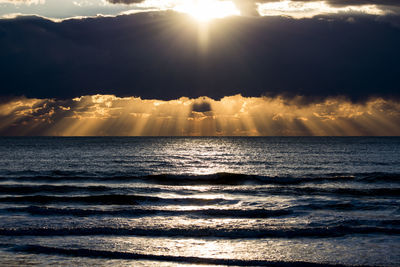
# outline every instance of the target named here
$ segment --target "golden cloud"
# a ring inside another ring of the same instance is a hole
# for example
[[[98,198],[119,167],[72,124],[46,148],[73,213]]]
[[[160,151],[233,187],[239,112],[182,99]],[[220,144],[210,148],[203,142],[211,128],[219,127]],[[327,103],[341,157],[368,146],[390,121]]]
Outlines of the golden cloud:
[[[120,98],[113,95],[92,95],[66,100],[16,98],[0,103],[0,135],[90,136],[287,136],[360,136],[369,135],[392,136],[400,135],[400,102],[394,100],[379,98],[371,99],[362,103],[355,103],[342,98],[330,98],[322,101],[309,103],[302,97],[288,99],[283,97],[244,97],[240,95],[229,96],[216,100],[206,97],[191,99],[184,97],[174,100],[167,101],[155,100],[146,100],[135,97]]]

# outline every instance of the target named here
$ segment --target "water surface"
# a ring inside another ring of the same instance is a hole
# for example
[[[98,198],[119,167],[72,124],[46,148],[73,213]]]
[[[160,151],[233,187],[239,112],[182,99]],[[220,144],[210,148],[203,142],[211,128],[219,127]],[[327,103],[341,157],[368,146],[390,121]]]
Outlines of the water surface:
[[[400,138],[350,137],[342,138],[314,137],[222,138],[55,138],[32,137],[28,138],[0,138],[0,263],[26,265],[49,264],[90,266],[165,265],[185,264],[236,265],[307,264],[324,265],[328,264],[400,266]]]

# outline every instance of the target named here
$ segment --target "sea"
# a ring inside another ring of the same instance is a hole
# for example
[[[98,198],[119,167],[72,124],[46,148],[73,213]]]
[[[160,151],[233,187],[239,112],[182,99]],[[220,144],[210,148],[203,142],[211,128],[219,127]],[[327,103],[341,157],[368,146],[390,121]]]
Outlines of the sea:
[[[0,266],[267,266],[400,266],[400,137],[81,137],[1,137],[0,142]]]

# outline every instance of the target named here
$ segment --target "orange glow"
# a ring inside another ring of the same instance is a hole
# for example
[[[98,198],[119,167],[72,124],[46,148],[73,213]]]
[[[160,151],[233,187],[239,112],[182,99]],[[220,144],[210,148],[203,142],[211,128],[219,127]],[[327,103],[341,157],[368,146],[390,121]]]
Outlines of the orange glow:
[[[332,98],[321,101],[304,104],[304,98],[300,97],[289,99],[281,97],[243,97],[239,95],[225,97],[220,100],[214,100],[207,97],[203,97],[196,99],[183,98],[168,101],[154,100],[145,100],[133,97],[121,98],[111,95],[84,96],[70,100],[38,99],[19,98],[0,104],[0,135],[40,135],[63,136],[327,136],[400,135],[400,102],[379,98],[372,99],[364,103],[353,103],[345,99],[337,98]]]

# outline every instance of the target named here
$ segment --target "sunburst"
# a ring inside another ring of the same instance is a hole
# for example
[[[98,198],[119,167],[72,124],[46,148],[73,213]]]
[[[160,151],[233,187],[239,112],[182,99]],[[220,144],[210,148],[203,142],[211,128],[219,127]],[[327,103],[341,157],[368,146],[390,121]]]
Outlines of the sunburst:
[[[213,19],[226,17],[240,15],[240,11],[237,8],[233,2],[229,1],[207,0],[187,0],[176,6],[175,9],[176,11],[181,12],[188,14],[200,22],[207,22]]]

